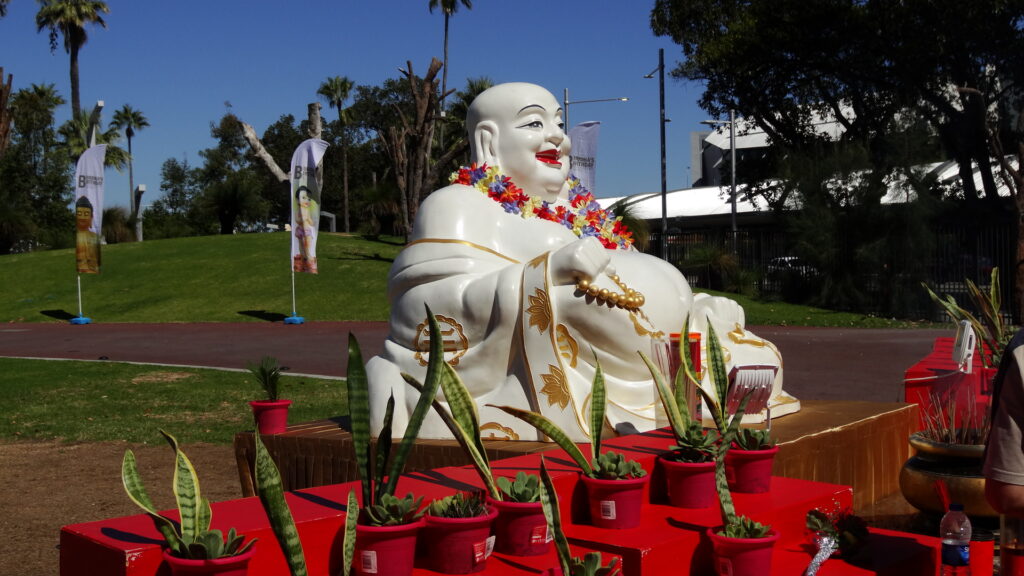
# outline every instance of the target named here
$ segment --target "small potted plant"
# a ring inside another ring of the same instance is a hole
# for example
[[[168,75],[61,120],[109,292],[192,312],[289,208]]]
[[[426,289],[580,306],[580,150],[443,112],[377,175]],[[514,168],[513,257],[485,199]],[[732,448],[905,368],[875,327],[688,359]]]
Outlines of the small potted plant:
[[[494,548],[495,537],[490,535],[492,523],[498,514],[498,510],[488,505],[483,492],[460,492],[431,502],[426,517],[427,528],[425,534],[427,540],[428,562],[431,569],[446,574],[466,574],[479,572],[485,569],[487,560]]]
[[[264,356],[259,363],[248,363],[247,368],[256,379],[265,393],[265,398],[260,400],[249,401],[257,424],[258,433],[263,434],[280,434],[286,430],[288,413],[292,400],[283,400],[279,398],[279,388],[281,372],[278,362],[274,357]]]
[[[674,390],[670,391],[666,385],[664,375],[644,353],[640,354],[652,375],[676,442],[668,452],[659,456],[659,462],[665,474],[670,505],[683,508],[703,508],[713,505],[715,501],[715,457],[719,435],[714,429],[706,431],[701,424],[692,417],[686,390],[686,377],[695,386],[693,360],[690,356],[690,342],[688,332],[685,341],[681,343],[683,368],[676,371]]]
[[[740,493],[762,493],[770,491],[773,461],[779,450],[768,429],[741,428],[737,432],[733,445],[726,455],[726,473],[731,491]]]
[[[475,402],[453,367],[446,362],[441,365],[441,388],[450,410],[446,410],[440,403],[434,402],[435,411],[446,424],[471,460],[487,492],[488,504],[499,512],[495,523],[496,551],[510,555],[525,556],[546,554],[550,546],[544,518],[539,499],[539,477],[519,471],[513,481],[501,476],[495,480],[480,435],[479,419]],[[406,379],[414,388],[421,389],[421,385],[410,376],[406,375]],[[430,321],[437,321],[431,316]]]
[[[428,306],[427,313],[431,320],[430,353],[426,376],[417,405],[411,415],[403,437],[389,463],[392,446],[390,425],[394,409],[394,398],[389,398],[385,411],[384,424],[378,438],[375,457],[371,458],[368,380],[357,340],[350,333],[347,383],[352,432],[352,445],[361,483],[362,509],[348,508],[357,512],[354,543],[346,539],[345,546],[350,546],[356,575],[371,574],[394,576],[411,574],[414,564],[417,534],[425,524],[423,518],[424,510],[420,510],[422,499],[410,493],[401,498],[395,495],[397,484],[423,421],[439,388],[444,366],[441,331]],[[345,567],[351,561],[346,556]]]
[[[618,529],[631,528],[639,525],[645,487],[650,479],[645,470],[635,461],[626,460],[624,456],[613,451],[601,453],[601,432],[604,422],[606,406],[606,395],[603,373],[599,362],[595,362],[595,374],[592,387],[589,416],[591,436],[591,461],[587,461],[578,447],[563,430],[546,417],[537,413],[507,406],[496,407],[530,424],[557,443],[575,462],[580,468],[582,473],[581,479],[587,490],[591,522],[597,527]]]
[[[212,512],[209,501],[201,495],[199,480],[194,467],[173,436],[161,430],[162,434],[174,451],[176,460],[173,486],[173,490],[178,506],[180,521],[176,522],[158,513],[145,488],[138,470],[134,454],[130,449],[125,452],[122,465],[122,481],[129,498],[152,517],[168,546],[164,551],[164,559],[170,567],[172,575],[220,574],[228,572],[235,574],[245,574],[248,564],[255,552],[255,538],[245,543],[244,538],[231,528],[226,536],[219,529],[211,529]]]
[[[547,470],[543,456],[541,456],[541,479],[540,496],[543,510],[549,530],[552,534],[559,562],[559,567],[551,571],[552,576],[617,576],[621,573],[618,567],[619,557],[614,557],[604,566],[601,562],[601,554],[595,551],[589,552],[582,558],[571,556],[568,541],[563,531],[557,499],[557,495],[550,476]]]
[[[758,575],[770,572],[772,549],[779,536],[778,532],[745,516],[737,515],[726,476],[725,465],[726,456],[736,437],[737,431],[750,396],[744,396],[731,420],[727,420],[724,404],[711,397],[704,389],[698,388],[705,405],[709,407],[716,427],[721,437],[715,459],[715,471],[716,485],[723,524],[722,528],[709,528],[707,532],[712,542],[715,559],[714,565],[720,574],[730,574],[735,576]],[[711,382],[719,398],[727,398],[728,384],[722,350],[715,332],[709,321],[708,326],[708,351]]]

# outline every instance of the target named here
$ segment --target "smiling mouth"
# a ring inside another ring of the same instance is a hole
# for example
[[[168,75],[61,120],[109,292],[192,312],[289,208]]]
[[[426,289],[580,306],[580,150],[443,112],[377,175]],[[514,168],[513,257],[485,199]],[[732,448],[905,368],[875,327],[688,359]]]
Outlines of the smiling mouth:
[[[557,166],[561,166],[559,151],[555,149],[540,152],[536,154],[536,158],[541,162],[551,165]]]

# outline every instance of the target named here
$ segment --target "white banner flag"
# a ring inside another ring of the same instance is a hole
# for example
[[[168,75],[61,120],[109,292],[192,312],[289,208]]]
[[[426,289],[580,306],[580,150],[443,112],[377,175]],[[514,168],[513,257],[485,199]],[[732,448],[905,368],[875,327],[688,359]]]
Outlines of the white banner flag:
[[[291,214],[292,246],[291,251],[293,271],[317,274],[316,248],[317,234],[320,216],[321,182],[322,174],[318,169],[328,145],[325,141],[317,139],[308,139],[298,146],[292,157],[290,174],[291,190]]]
[[[587,121],[579,124],[571,129],[569,133],[572,146],[571,153],[571,167],[570,172],[578,178],[583,186],[591,192],[596,194],[596,159],[600,122],[596,121]]]
[[[76,256],[78,272],[96,274],[100,273],[100,238],[102,230],[102,221],[104,186],[104,166],[106,145],[99,145],[88,148],[77,161],[75,179]]]

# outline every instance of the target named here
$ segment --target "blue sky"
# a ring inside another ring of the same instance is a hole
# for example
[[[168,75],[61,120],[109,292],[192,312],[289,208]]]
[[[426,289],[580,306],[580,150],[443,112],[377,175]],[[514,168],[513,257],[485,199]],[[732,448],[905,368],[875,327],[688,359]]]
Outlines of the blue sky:
[[[443,56],[443,15],[429,12],[427,0],[394,0],[346,1],[188,0],[173,2],[106,0],[112,12],[106,16],[107,28],[89,28],[90,39],[80,55],[82,106],[90,110],[97,99],[105,101],[104,122],[125,102],[142,111],[152,124],[134,137],[135,182],[148,185],[143,206],[159,197],[161,163],[174,156],[200,165],[199,151],[213,145],[208,126],[224,114],[227,101],[235,114],[261,132],[285,113],[303,119],[320,83],[329,76],[345,75],[358,84],[374,85],[399,76],[397,69],[410,60],[416,72],[424,73],[432,57]],[[572,0],[559,2],[476,0],[471,11],[462,7],[450,20],[448,87],[461,88],[469,77],[487,76],[496,82],[523,81],[544,85],[561,101],[566,88],[571,101],[627,96],[630,101],[570,104],[570,122],[601,121],[596,192],[600,197],[660,191],[658,80],[642,78],[657,66],[658,48],[665,48],[666,69],[672,69],[682,53],[669,39],[654,37],[648,24],[651,1]],[[0,24],[0,66],[13,75],[15,91],[35,83],[53,83],[69,102],[68,56],[61,49],[51,55],[46,31],[37,34],[34,19],[39,4],[30,0],[13,0]],[[703,87],[666,77],[667,165],[669,190],[689,186],[690,135],[707,116],[695,106]],[[107,204],[128,205],[128,175],[107,169]],[[58,110],[58,123],[69,117],[70,104]],[[333,111],[325,109],[324,116],[333,120]]]

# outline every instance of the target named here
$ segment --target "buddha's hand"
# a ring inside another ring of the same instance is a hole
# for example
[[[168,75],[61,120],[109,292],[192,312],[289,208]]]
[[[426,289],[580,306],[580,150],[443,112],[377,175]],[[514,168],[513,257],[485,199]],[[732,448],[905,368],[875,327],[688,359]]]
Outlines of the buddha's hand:
[[[552,279],[558,285],[573,284],[581,280],[593,281],[604,271],[609,267],[610,259],[609,251],[604,248],[595,237],[587,237],[575,241],[559,249],[552,254],[550,260]]]

